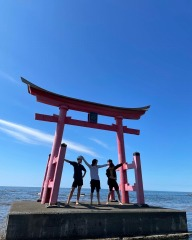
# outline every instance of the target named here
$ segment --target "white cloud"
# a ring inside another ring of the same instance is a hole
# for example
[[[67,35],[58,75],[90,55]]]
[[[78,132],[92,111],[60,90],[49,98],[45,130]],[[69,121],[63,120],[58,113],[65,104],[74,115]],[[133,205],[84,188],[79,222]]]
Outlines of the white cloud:
[[[1,70],[0,71],[0,77],[5,79],[11,82],[19,84],[18,83],[17,79],[16,81],[15,79],[16,78],[14,78],[10,75],[6,73]]]
[[[24,136],[22,133],[11,131],[13,130],[10,130],[0,127],[0,129],[3,133],[4,132],[9,135],[12,136],[17,139],[23,142],[29,143],[31,144],[35,144],[35,142],[27,137],[28,136]]]
[[[91,138],[89,139],[95,142],[99,145],[107,149],[109,149],[109,148],[106,143],[103,142],[99,140],[94,138]]]
[[[81,152],[89,155],[95,157],[99,157],[98,154],[86,147],[80,144],[66,140],[65,142],[67,145],[67,147],[75,151]]]
[[[51,145],[53,142],[54,136],[43,132],[33,128],[11,122],[1,119],[0,120],[0,131],[1,131],[11,136],[20,141],[30,144],[43,144],[47,143]],[[87,154],[94,157],[95,157],[99,156],[93,151],[87,147],[78,143],[66,140],[62,142],[64,142],[67,144],[67,148],[78,152]]]
[[[17,124],[0,119],[0,124],[7,127],[12,129],[16,132],[18,132],[26,137],[26,135],[29,139],[29,137],[34,140],[36,140],[40,142],[45,142],[52,143],[53,141],[53,136],[49,134],[44,133],[38,130],[28,127],[18,124]],[[17,139],[16,135],[15,133],[15,136]],[[12,135],[13,137],[13,134],[9,134]]]

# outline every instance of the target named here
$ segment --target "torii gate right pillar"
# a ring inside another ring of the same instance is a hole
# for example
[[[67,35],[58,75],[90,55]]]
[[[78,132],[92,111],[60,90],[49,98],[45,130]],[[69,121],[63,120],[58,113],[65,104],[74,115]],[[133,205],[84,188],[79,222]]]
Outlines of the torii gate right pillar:
[[[123,121],[123,117],[119,116],[114,119],[116,119],[117,131],[117,137],[118,155],[119,163],[126,163],[125,151],[124,142],[123,128],[122,121]],[[121,199],[122,203],[129,203],[129,195],[127,190],[126,192],[125,186],[127,183],[127,174],[126,170],[122,169],[124,168],[122,166],[120,169],[120,183],[121,195]]]

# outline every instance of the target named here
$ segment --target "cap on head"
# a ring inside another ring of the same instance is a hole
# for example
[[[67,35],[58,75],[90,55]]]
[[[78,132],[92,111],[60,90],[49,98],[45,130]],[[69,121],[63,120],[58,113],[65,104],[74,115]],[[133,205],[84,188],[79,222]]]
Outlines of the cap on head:
[[[82,160],[82,156],[78,156],[77,159],[78,160]]]
[[[107,162],[112,163],[113,162],[110,158]]]

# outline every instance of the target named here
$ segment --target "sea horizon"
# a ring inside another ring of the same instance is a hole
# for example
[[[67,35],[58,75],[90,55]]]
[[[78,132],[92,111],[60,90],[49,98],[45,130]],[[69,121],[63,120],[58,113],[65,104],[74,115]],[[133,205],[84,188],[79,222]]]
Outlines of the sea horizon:
[[[187,193],[191,193],[192,195],[192,191],[186,191],[176,190],[178,191],[174,190],[156,190],[144,189],[144,193],[145,191],[160,192],[172,192]],[[12,185],[0,185],[0,189],[2,187],[11,187],[26,188],[40,188],[41,190],[42,186],[26,186],[14,185],[16,186]],[[68,187],[60,187],[60,189],[65,189],[63,188],[69,189],[72,187],[70,186]],[[90,187],[82,187],[82,189],[90,189]],[[108,188],[101,188],[104,190],[108,190]],[[132,192],[131,190],[130,192]]]

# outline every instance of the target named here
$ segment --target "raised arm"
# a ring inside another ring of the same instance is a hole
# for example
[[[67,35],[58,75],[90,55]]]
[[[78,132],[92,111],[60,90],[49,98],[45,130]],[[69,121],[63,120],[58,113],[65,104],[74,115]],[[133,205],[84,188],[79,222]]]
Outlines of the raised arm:
[[[82,159],[89,168],[90,168],[91,165],[87,162],[83,156],[82,155]]]
[[[108,164],[103,164],[105,165],[97,165],[98,168],[100,168],[108,166]]]
[[[69,163],[71,163],[71,161],[66,159],[63,160]]]
[[[124,164],[121,163],[119,164],[117,164],[114,168],[115,170],[122,166]]]

